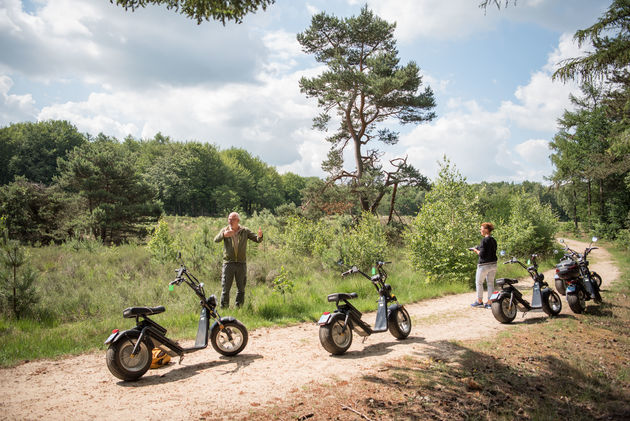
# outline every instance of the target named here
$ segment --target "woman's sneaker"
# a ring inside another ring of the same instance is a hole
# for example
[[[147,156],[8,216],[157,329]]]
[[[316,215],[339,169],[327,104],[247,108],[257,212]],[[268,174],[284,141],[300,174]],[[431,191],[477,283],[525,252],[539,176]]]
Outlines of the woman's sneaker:
[[[483,307],[484,305],[484,304],[477,301],[476,301],[470,305],[472,306],[470,307]]]

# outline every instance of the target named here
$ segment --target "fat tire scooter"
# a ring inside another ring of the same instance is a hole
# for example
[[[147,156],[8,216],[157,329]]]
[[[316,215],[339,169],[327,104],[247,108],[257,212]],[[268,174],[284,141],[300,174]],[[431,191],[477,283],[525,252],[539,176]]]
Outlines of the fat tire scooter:
[[[181,266],[176,271],[178,276],[169,283],[169,290],[182,283],[186,283],[200,299],[201,310],[195,344],[189,348],[183,348],[176,342],[166,337],[167,329],[157,323],[149,317],[166,311],[164,306],[150,307],[130,307],[123,311],[123,318],[136,318],[136,327],[121,332],[115,328],[105,342],[109,347],[106,354],[107,367],[114,376],[124,381],[133,381],[138,379],[148,371],[152,361],[152,349],[157,347],[172,357],[179,356],[181,363],[185,354],[206,349],[209,337],[213,348],[219,353],[226,356],[234,356],[241,352],[248,343],[248,331],[242,323],[233,317],[221,317],[216,310],[217,302],[215,295],[206,296],[203,283],[201,283],[190,273],[181,260],[181,254],[177,253]],[[209,318],[213,318],[215,322],[209,327]]]
[[[531,304],[523,298],[522,293],[513,285],[518,283],[518,279],[502,278],[495,280],[497,286],[501,287],[501,291],[494,291],[490,298],[492,302],[491,306],[493,315],[497,321],[506,324],[512,322],[516,316],[517,311],[522,311],[524,316],[527,312],[543,311],[550,316],[554,316],[559,314],[562,308],[562,302],[559,294],[550,288],[544,280],[544,274],[538,273],[538,265],[536,262],[537,254],[531,255],[531,265],[527,266],[513,257],[508,261],[503,264],[512,264],[517,263],[527,270],[534,281],[532,300]]]
[[[587,257],[590,252],[599,247],[592,247],[592,243],[597,241],[598,237],[593,237],[591,242],[582,254],[570,249],[561,239],[560,242],[564,244],[565,254],[569,259],[561,261],[556,267],[556,275],[566,284],[566,296],[567,302],[572,311],[577,314],[581,314],[586,308],[586,301],[593,299],[597,304],[602,302],[600,290],[602,279],[596,272],[590,271]]]
[[[392,293],[391,285],[385,283],[387,274],[383,267],[388,262],[378,261],[373,269],[373,276],[367,275],[355,266],[340,275],[344,277],[351,274],[358,273],[370,280],[375,287],[379,295],[376,321],[373,328],[361,319],[362,313],[349,302],[353,298],[357,298],[358,293],[335,293],[327,296],[328,302],[335,302],[337,308],[332,312],[324,312],[318,322],[320,327],[319,332],[320,341],[325,350],[334,355],[340,355],[346,352],[352,342],[352,331],[354,330],[359,336],[366,337],[372,334],[388,331],[397,339],[404,339],[411,333],[411,318],[403,305],[399,304],[396,297]]]

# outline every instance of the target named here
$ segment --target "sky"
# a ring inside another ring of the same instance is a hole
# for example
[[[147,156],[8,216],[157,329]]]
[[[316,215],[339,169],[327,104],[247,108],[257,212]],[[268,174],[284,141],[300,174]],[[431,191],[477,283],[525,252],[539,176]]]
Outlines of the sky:
[[[320,167],[328,151],[325,133],[312,129],[312,118],[319,114],[316,100],[299,92],[300,77],[315,77],[323,71],[322,65],[303,52],[295,36],[309,27],[313,14],[324,12],[341,17],[357,16],[364,4],[388,22],[396,22],[395,35],[402,65],[414,60],[420,68],[424,86],[430,86],[436,96],[436,119],[423,124],[401,126],[394,120],[387,125],[400,133],[398,145],[380,145],[385,160],[407,156],[408,162],[433,181],[437,175],[441,161],[447,157],[468,181],[542,181],[553,172],[548,144],[558,130],[557,120],[571,105],[569,94],[580,95],[577,84],[552,81],[551,75],[561,60],[585,54],[589,46],[579,47],[573,40],[574,31],[591,26],[610,5],[610,0],[518,0],[505,8],[490,7],[484,12],[475,0],[278,0],[266,10],[245,16],[242,24],[207,22],[201,24],[158,5],[128,12],[106,0],[0,0],[0,127],[23,121],[68,120],[84,133],[148,139],[160,133],[176,141],[210,142],[222,149],[242,147],[283,173],[293,172],[303,176],[326,176]],[[352,159],[347,159],[345,168],[354,170]]]

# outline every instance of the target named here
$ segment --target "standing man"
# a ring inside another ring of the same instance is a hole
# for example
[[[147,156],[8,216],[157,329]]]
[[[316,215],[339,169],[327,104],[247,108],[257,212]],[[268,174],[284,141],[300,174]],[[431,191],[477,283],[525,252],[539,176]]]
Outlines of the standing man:
[[[235,278],[237,287],[236,306],[239,307],[244,303],[244,299],[246,280],[246,248],[248,239],[259,244],[263,239],[263,234],[261,229],[259,228],[257,235],[247,228],[240,225],[240,217],[238,213],[233,212],[228,215],[228,226],[221,229],[214,240],[217,243],[223,240],[223,262],[221,283],[222,281],[221,307],[229,307],[229,295],[233,280]]]

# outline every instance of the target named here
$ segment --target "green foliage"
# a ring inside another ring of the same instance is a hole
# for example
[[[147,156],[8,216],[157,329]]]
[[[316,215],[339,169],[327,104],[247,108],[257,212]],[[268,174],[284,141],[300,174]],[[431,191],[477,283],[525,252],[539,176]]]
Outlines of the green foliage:
[[[300,216],[290,216],[287,220],[284,235],[284,240],[287,250],[294,255],[315,256],[321,257],[326,250],[331,246],[335,232],[333,228],[323,219],[314,221]]]
[[[94,142],[72,151],[66,160],[59,160],[60,173],[59,183],[64,189],[83,198],[83,213],[92,234],[104,242],[119,243],[130,236],[144,235],[148,224],[154,222],[161,213],[159,205],[153,200],[153,193],[150,187],[137,172],[132,158],[127,150],[117,142],[102,136]]]
[[[16,318],[19,319],[30,311],[32,305],[36,304],[39,300],[34,284],[37,279],[37,272],[28,264],[28,260],[24,248],[20,246],[19,242],[9,239],[7,231],[4,225],[4,217],[0,222],[0,313],[11,314]]]
[[[29,122],[13,124],[0,129],[0,185],[9,183],[17,176],[22,176],[34,183],[50,184],[57,173],[57,159],[66,157],[73,149],[86,143],[86,137],[79,133],[76,127],[66,121],[49,120],[35,123]]]
[[[336,236],[333,248],[338,248],[341,258],[346,265],[356,265],[361,268],[367,268],[373,266],[376,261],[381,260],[385,260],[385,256],[387,251],[387,239],[384,227],[376,216],[368,212],[363,212],[359,223],[354,227],[347,230],[341,236]]]
[[[474,256],[466,249],[479,242],[478,232],[481,216],[477,213],[478,201],[472,189],[458,171],[446,159],[442,162],[438,178],[430,191],[426,194],[424,205],[412,223],[406,236],[410,258],[413,267],[424,272],[427,276],[427,281],[470,281],[473,277],[476,264]]]
[[[177,251],[174,244],[174,238],[170,235],[168,224],[162,217],[158,222],[150,239],[147,244],[147,246],[153,258],[162,263],[170,262],[174,262],[176,257]]]
[[[528,256],[534,253],[542,254],[552,252],[555,241],[555,235],[558,229],[558,222],[549,205],[542,204],[535,195],[523,191],[511,197],[509,203],[510,214],[509,219],[495,229],[495,235],[500,249],[504,249],[510,256]]]
[[[126,10],[130,9],[133,11],[138,8],[145,7],[150,4],[157,5],[165,5],[169,10],[173,9],[189,18],[196,20],[198,24],[202,23],[205,19],[207,21],[214,20],[221,21],[224,26],[227,21],[233,21],[236,23],[241,23],[244,16],[250,13],[254,13],[259,9],[266,10],[267,6],[275,3],[275,0],[110,0],[110,2],[122,6]]]
[[[0,187],[0,215],[6,216],[6,225],[11,238],[27,243],[34,243],[38,242],[47,244],[54,240],[62,239],[65,235],[64,229],[65,223],[70,217],[68,213],[70,205],[58,187],[48,187],[42,184],[30,182],[24,176],[17,176],[13,182]]]
[[[292,281],[287,271],[283,264],[280,268],[280,273],[274,278],[273,283],[273,291],[280,294],[284,297],[284,295],[293,291],[295,285],[293,279]]]

